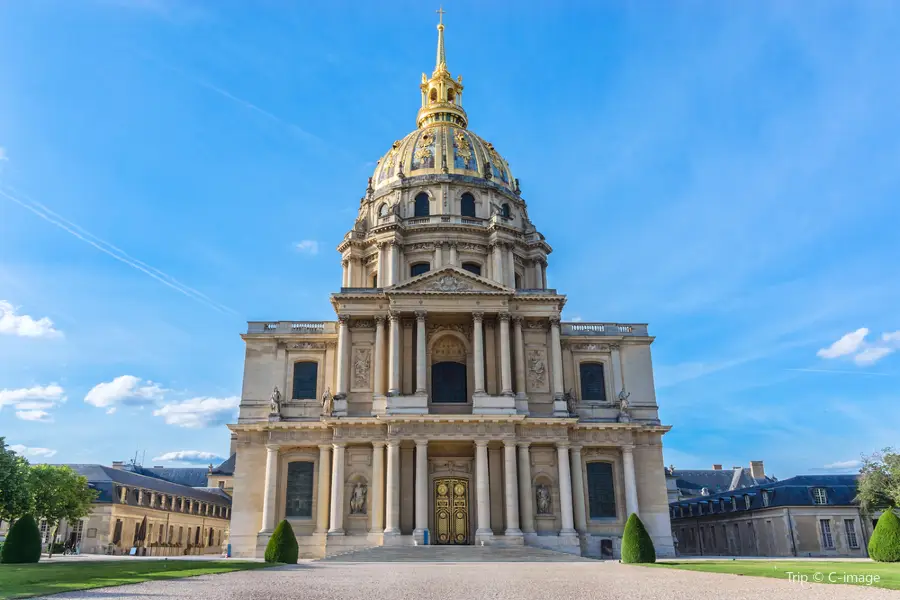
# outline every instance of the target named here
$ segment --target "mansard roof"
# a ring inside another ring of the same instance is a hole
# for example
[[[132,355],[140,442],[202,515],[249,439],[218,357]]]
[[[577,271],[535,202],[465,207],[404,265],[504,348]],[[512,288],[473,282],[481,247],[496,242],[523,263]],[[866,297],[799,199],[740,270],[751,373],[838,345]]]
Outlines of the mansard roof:
[[[231,502],[229,497],[220,493],[174,483],[163,479],[140,474],[127,470],[96,464],[68,464],[67,466],[86,478],[91,488],[97,490],[100,494],[96,502],[105,503],[111,503],[116,501],[116,485],[131,488],[140,488],[174,496],[180,496],[215,504],[226,506],[230,506]]]

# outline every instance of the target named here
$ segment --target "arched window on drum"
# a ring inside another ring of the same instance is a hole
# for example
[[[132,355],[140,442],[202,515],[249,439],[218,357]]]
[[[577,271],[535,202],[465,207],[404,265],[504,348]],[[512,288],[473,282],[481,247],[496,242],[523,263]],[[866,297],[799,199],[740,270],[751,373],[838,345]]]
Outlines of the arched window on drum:
[[[470,193],[467,192],[462,194],[461,199],[461,215],[464,217],[469,217],[473,218],[476,217],[476,208],[474,196]]]
[[[426,217],[430,215],[430,201],[428,195],[424,192],[417,195],[415,199],[414,212],[414,217]]]

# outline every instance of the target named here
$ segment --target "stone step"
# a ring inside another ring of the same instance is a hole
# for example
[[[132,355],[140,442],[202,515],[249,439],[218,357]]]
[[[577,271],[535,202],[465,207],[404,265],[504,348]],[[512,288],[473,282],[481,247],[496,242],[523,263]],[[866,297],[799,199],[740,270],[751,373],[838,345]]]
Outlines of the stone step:
[[[431,562],[446,563],[469,562],[591,562],[591,559],[545,549],[527,546],[521,547],[435,546],[408,547],[392,546],[381,546],[348,552],[320,559],[325,562],[373,562],[377,563],[402,562]]]

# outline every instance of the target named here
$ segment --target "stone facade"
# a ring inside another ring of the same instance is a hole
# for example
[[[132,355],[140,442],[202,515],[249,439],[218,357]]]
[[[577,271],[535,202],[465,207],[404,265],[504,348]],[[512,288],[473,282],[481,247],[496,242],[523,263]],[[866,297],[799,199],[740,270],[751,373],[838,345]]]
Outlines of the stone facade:
[[[516,179],[494,147],[469,131],[461,104],[462,84],[445,69],[441,24],[437,65],[430,79],[423,75],[419,128],[395,144],[379,162],[360,205],[357,220],[338,247],[343,265],[342,288],[331,297],[337,321],[250,322],[247,332],[243,387],[238,423],[231,425],[236,451],[231,542],[234,556],[260,557],[274,526],[284,517],[291,522],[304,556],[320,556],[353,547],[411,543],[530,544],[581,554],[616,556],[627,515],[639,513],[662,556],[673,555],[661,438],[670,428],[660,424],[653,381],[649,336],[646,324],[568,323],[559,321],[566,298],[547,286],[547,257],[553,250],[531,222]]]

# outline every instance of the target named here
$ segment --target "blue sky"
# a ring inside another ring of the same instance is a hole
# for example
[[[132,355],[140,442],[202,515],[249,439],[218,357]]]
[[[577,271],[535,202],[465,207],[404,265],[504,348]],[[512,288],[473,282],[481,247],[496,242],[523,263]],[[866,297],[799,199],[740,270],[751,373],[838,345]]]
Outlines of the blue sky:
[[[566,319],[650,323],[660,416],[675,428],[665,437],[667,462],[682,468],[741,465],[760,458],[775,476],[850,468],[860,455],[898,442],[900,214],[900,5],[894,2],[622,2],[517,3],[445,2],[448,65],[464,82],[471,129],[495,144],[519,177],[532,219],[554,247],[548,274],[550,285],[569,295]],[[37,0],[0,3],[0,433],[34,460],[106,463],[140,454],[155,465],[194,456],[199,465],[227,454],[229,423],[240,391],[246,319],[333,319],[328,295],[341,284],[337,243],[350,226],[376,160],[414,125],[420,75],[434,67],[435,8],[421,2],[191,2],[175,0]]]

